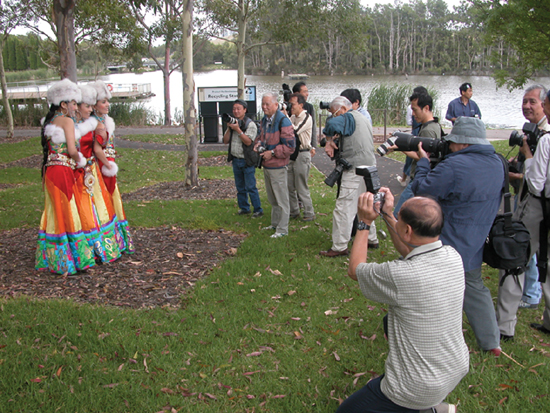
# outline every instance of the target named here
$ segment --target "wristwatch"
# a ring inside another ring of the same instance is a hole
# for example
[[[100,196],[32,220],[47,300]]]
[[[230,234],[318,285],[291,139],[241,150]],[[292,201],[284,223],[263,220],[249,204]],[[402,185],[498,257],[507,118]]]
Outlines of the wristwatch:
[[[357,226],[357,230],[370,230],[370,225],[369,225],[362,221],[359,221]]]

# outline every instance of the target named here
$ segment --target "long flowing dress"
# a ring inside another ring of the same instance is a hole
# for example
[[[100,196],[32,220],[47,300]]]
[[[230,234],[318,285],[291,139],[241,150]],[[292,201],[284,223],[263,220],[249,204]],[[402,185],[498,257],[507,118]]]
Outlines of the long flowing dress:
[[[135,249],[124,210],[121,197],[117,183],[116,176],[108,176],[102,174],[106,186],[111,196],[115,213],[117,217],[117,229],[123,240],[123,245],[119,250],[131,254]],[[107,138],[103,139],[97,134],[96,139],[103,148],[108,161],[114,162],[116,157],[116,152],[114,146],[114,139],[115,121],[109,116],[105,114],[105,117],[95,116],[100,122],[104,123],[107,133]],[[98,159],[99,168],[101,172],[103,165]]]
[[[119,243],[123,240],[116,230],[117,219],[109,192],[106,187],[101,174],[97,174],[97,164],[93,153],[94,133],[98,123],[97,119],[92,117],[78,123],[77,127],[81,136],[78,142],[78,149],[87,160],[85,168],[78,168],[74,170],[76,183],[75,196],[83,230],[87,237],[90,244],[93,248],[96,258],[104,262],[111,262],[121,257]]]
[[[51,123],[45,126],[44,132],[47,142],[49,153],[44,176],[45,202],[45,207],[42,215],[39,232],[35,268],[39,270],[48,270],[54,273],[70,275],[95,265],[94,252],[83,230],[74,194],[75,190],[75,181],[74,172],[76,165],[73,159],[69,156],[64,130]],[[79,135],[75,127],[75,136]]]

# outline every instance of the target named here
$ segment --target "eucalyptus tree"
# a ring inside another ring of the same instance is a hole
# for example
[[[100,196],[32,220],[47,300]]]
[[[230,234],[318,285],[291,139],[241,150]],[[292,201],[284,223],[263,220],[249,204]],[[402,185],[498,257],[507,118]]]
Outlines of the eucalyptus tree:
[[[292,32],[302,22],[296,12],[296,7],[305,1],[301,0],[205,0],[200,0],[200,10],[204,17],[202,30],[209,36],[233,43],[236,48],[238,72],[238,94],[239,98],[244,98],[245,76],[245,57],[250,50],[264,45],[279,44],[290,39]],[[313,9],[318,0],[314,0],[310,2]]]
[[[174,44],[178,42],[181,38],[182,25],[181,21],[185,8],[188,4],[188,0],[128,0],[129,10],[139,25],[143,28],[145,41],[149,55],[163,73],[164,87],[165,114],[164,125],[171,125],[170,74],[181,67],[182,61],[171,62],[171,58]],[[153,46],[162,40],[165,50],[163,59],[159,59],[153,52]]]
[[[494,76],[498,86],[506,85],[510,90],[521,87],[526,83],[529,78],[535,75],[537,70],[548,66],[548,59],[550,52],[550,7],[547,1],[533,0],[509,0],[504,2],[499,0],[469,0],[477,14],[477,23],[484,26],[485,39],[490,45],[502,39],[513,47],[515,53],[508,57],[511,69],[496,70]]]
[[[26,17],[27,13],[27,1],[23,0],[4,0],[4,2],[0,4],[0,83],[2,94],[2,100],[8,123],[7,128],[6,137],[9,139],[13,138],[14,134],[14,123],[10,103],[8,96],[7,85],[4,67],[3,54],[3,49],[7,39],[12,30],[19,26]]]
[[[46,45],[54,48],[58,51],[57,55],[49,54],[50,60],[44,63],[50,67],[59,69],[61,78],[68,77],[75,82],[77,78],[76,65],[76,54],[81,43],[85,40],[95,45],[111,52],[118,52],[132,46],[132,39],[139,36],[134,19],[128,13],[123,0],[79,0],[77,4],[75,0],[28,0],[30,7],[27,20],[25,26],[35,33],[47,40]],[[49,30],[42,29],[45,25]]]

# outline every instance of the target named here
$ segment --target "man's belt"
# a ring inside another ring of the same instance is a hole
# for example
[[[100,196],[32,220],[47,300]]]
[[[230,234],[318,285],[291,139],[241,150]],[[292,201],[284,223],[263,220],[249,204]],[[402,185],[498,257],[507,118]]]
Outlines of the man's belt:
[[[309,149],[300,149],[299,152],[308,152],[311,150]]]

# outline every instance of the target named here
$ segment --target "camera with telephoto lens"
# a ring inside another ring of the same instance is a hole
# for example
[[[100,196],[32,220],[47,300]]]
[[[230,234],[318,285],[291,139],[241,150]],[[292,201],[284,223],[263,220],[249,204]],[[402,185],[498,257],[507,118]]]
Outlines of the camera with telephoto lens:
[[[420,137],[410,134],[396,131],[392,135],[385,143],[385,150],[390,147],[394,145],[397,146],[396,151],[403,151],[405,152],[410,151],[417,152],[418,150],[419,143],[422,143],[422,147],[425,152],[429,154],[430,158],[430,164],[432,168],[443,159],[443,157],[451,153],[449,146],[449,142],[442,139],[439,139]],[[380,150],[378,153],[383,156]]]
[[[258,154],[260,155],[266,151],[267,149],[261,143],[256,150]],[[263,157],[259,155],[258,159],[257,164],[254,166],[257,168],[261,168],[262,166]]]
[[[244,120],[242,120],[235,118],[227,113],[223,113],[225,114],[222,114],[222,121],[228,124],[238,124],[240,129],[243,130],[244,130],[245,126],[245,124]]]
[[[321,101],[319,104],[319,108],[322,109],[330,110],[330,106],[331,102]]]
[[[344,170],[348,170],[352,168],[351,163],[344,158],[338,157],[336,160],[336,164],[335,169],[331,173],[324,181],[327,186],[333,187],[335,183],[339,180]]]
[[[363,177],[366,187],[368,192],[372,193],[374,196],[373,204],[374,203],[380,202],[380,212],[383,206],[385,194],[379,192],[381,187],[381,183],[376,166],[358,166],[355,170],[356,174]]]
[[[520,132],[513,130],[509,138],[509,147],[516,146],[516,145],[520,147],[523,146],[523,137],[527,135],[527,143],[532,153],[534,153],[536,149],[539,139],[545,132],[539,129],[536,123],[525,122],[522,128],[523,135]]]
[[[390,150],[390,148],[394,145],[397,138],[396,136],[392,135],[383,143],[376,149],[377,153],[381,156],[385,156]]]
[[[292,106],[291,102],[285,101],[278,104],[278,109],[282,111],[282,110],[286,110],[287,113],[290,113]]]

